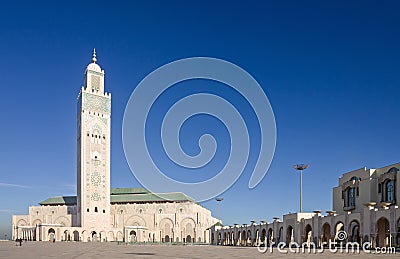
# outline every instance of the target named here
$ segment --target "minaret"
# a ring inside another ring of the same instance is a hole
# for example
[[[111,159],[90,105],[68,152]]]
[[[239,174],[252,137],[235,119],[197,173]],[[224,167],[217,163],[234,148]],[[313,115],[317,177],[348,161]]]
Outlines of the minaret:
[[[104,92],[104,70],[97,64],[96,51],[94,50],[92,61],[86,68],[84,79],[84,85],[81,89],[78,99],[78,112],[77,117],[78,121],[77,134],[77,225],[85,228],[110,227],[110,135],[111,113],[111,94]]]

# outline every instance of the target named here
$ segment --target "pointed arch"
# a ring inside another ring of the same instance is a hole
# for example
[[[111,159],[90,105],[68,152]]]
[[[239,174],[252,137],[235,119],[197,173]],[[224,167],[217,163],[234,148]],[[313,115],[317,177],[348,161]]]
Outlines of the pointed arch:
[[[389,220],[385,217],[380,217],[382,218],[379,218],[376,224],[377,225],[376,230],[377,228],[376,237],[376,242],[378,247],[386,247],[390,245],[390,224]]]
[[[17,226],[27,226],[27,221],[23,219],[21,219],[17,221]]]
[[[331,239],[331,227],[329,223],[327,222],[323,224],[322,229],[322,242],[325,242],[326,244],[327,245]]]
[[[62,226],[66,227],[70,226],[70,220],[64,216],[61,216],[57,218],[54,222],[56,224],[60,224]]]
[[[128,226],[142,226],[146,227],[147,226],[145,220],[141,217],[137,215],[135,215],[130,217],[125,221],[125,225]]]
[[[361,240],[360,233],[360,225],[359,221],[354,219],[354,220],[351,221],[348,228],[349,228],[347,233],[349,233],[349,241],[352,242],[356,242],[360,244]]]

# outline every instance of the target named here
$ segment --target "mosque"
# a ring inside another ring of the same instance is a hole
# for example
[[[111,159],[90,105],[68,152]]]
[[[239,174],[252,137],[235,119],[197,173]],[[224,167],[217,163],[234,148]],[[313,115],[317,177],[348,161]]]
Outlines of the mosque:
[[[105,73],[97,63],[95,50],[92,61],[87,67],[84,76],[84,84],[78,96],[77,107],[77,196],[68,196],[52,197],[40,202],[38,206],[29,206],[29,215],[12,215],[12,235],[14,240],[18,238],[36,241],[95,241],[100,242],[113,241],[136,242],[158,242],[209,243],[209,228],[218,222],[217,218],[212,217],[211,212],[183,193],[152,193],[142,188],[110,188],[110,146],[111,114],[111,94],[106,92],[104,86],[104,79]]]
[[[216,245],[243,246],[257,246],[263,243],[268,246],[279,243],[324,246],[330,241],[353,242],[360,244],[368,242],[377,247],[391,247],[400,246],[400,211],[399,207],[400,195],[400,163],[374,169],[363,168],[343,174],[339,179],[337,187],[333,188],[333,210],[323,213],[319,210],[286,214],[281,218],[277,217],[271,222],[262,221],[258,223],[252,220],[250,224],[235,224],[231,226],[223,226],[210,212],[183,193],[152,193],[142,188],[110,188],[110,160],[111,94],[104,92],[104,71],[98,66],[95,51],[92,62],[86,67],[84,85],[81,89],[78,98],[77,171],[77,196],[52,197],[40,202],[38,206],[29,206],[29,215],[12,215],[12,233],[13,239],[19,238],[40,241],[92,241],[159,242],[210,243]]]

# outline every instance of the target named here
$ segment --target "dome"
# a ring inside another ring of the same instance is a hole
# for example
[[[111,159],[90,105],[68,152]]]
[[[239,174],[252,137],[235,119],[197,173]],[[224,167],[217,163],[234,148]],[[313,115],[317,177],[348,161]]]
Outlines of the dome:
[[[87,66],[86,70],[96,71],[97,72],[101,72],[101,70],[100,66],[96,63],[91,63]]]
[[[96,54],[96,50],[94,48],[93,54],[92,63],[90,63],[87,67],[86,71],[89,70],[97,72],[102,72],[101,68],[100,67],[96,62],[97,62]]]

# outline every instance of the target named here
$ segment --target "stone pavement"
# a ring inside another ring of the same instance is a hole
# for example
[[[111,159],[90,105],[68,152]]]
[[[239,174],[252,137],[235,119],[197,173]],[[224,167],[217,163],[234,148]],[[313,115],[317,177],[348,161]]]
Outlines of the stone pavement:
[[[24,242],[21,247],[17,246],[15,242],[0,242],[0,258],[104,258],[199,258],[206,258],[210,259],[219,258],[311,258],[322,258],[326,259],[339,257],[344,258],[350,257],[355,258],[398,258],[399,254],[390,254],[380,255],[366,254],[362,252],[359,254],[334,254],[327,251],[321,254],[280,254],[275,250],[273,254],[267,253],[259,253],[256,247],[233,247],[211,246],[176,246],[148,245],[144,246],[130,245],[119,245],[115,243],[85,243],[63,242],[50,243],[48,242]]]

